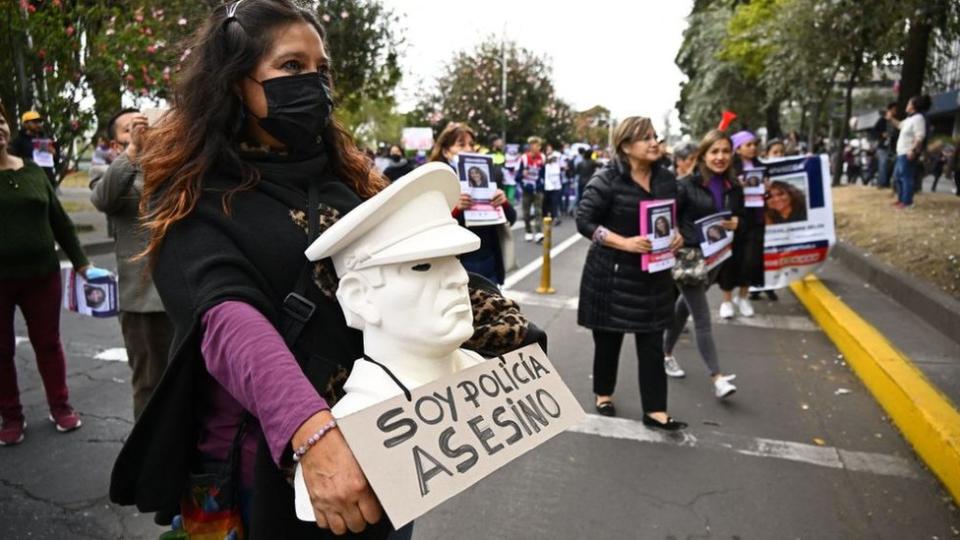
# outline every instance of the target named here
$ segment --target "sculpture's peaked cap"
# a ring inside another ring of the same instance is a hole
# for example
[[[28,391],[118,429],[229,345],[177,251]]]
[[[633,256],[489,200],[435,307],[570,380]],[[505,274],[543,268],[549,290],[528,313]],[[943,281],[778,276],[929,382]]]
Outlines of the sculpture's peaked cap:
[[[305,251],[307,259],[315,261],[331,256],[338,278],[350,271],[390,264],[428,259],[471,252],[479,248],[481,240],[475,234],[460,226],[451,215],[452,208],[457,204],[460,193],[459,179],[448,165],[440,163],[428,163],[402,177],[373,197],[356,207],[323,233]]]

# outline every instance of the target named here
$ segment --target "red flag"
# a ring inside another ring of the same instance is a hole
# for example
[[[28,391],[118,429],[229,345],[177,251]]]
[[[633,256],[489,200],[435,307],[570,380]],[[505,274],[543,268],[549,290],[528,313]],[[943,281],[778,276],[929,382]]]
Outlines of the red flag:
[[[718,129],[722,131],[726,131],[731,123],[737,116],[735,112],[724,110],[722,114],[722,119],[719,124]]]

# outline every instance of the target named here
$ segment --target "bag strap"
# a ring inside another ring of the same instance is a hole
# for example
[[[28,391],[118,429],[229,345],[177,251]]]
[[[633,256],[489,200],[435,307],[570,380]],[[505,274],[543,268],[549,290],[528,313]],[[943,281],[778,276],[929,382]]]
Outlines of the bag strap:
[[[283,303],[283,311],[281,325],[281,334],[288,347],[292,351],[303,330],[315,311],[316,304],[306,298],[307,292],[311,283],[312,272],[314,264],[308,260],[301,270],[294,290],[287,295]],[[319,227],[319,189],[316,182],[311,182],[308,189],[308,245],[317,238]]]

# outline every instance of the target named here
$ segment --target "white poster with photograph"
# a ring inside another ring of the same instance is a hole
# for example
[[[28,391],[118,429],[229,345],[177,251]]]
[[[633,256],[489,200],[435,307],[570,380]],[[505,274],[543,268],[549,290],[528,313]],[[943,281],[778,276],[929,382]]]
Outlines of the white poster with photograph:
[[[461,192],[469,194],[474,204],[464,212],[464,219],[467,226],[479,226],[496,225],[506,222],[506,217],[501,207],[491,205],[491,201],[496,195],[498,188],[493,175],[494,171],[492,156],[483,154],[463,153],[457,155],[457,169],[461,184]]]
[[[652,200],[640,202],[640,233],[648,238],[651,243],[651,251],[642,255],[641,260],[642,270],[652,273],[670,269],[675,265],[675,258],[670,246],[676,231],[676,201],[672,200]]]
[[[784,158],[764,162],[768,179],[764,218],[766,223],[764,248],[765,288],[772,289],[784,287],[810,273],[826,261],[830,248],[836,241],[831,192],[831,181],[828,156],[822,155]]]
[[[52,139],[42,138],[37,138],[32,141],[33,145],[33,153],[32,158],[36,165],[42,168],[55,168],[54,154],[55,148]]]
[[[763,208],[765,200],[765,180],[766,172],[763,168],[746,170],[742,174],[743,189],[745,202],[745,206],[749,208]]]
[[[707,269],[711,270],[727,259],[732,255],[732,247],[734,232],[723,227],[722,222],[731,219],[731,211],[724,211],[696,220],[695,224],[700,237],[700,247],[706,262]]]
[[[118,295],[117,278],[113,274],[88,280],[71,267],[61,269],[61,275],[63,286],[63,308],[83,315],[101,318],[113,317],[118,315],[119,300]]]

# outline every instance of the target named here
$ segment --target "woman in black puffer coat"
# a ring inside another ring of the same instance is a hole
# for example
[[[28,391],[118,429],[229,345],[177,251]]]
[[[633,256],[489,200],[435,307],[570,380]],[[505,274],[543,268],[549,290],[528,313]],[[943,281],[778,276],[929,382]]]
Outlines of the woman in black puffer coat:
[[[650,239],[639,234],[639,203],[644,200],[676,199],[677,183],[672,173],[655,163],[659,157],[656,135],[649,118],[629,117],[618,126],[614,139],[617,156],[609,165],[594,175],[586,187],[577,212],[577,230],[592,241],[581,280],[578,324],[592,330],[595,344],[594,369],[594,391],[597,396],[596,407],[599,413],[613,417],[615,410],[611,398],[615,388],[620,348],[625,333],[635,333],[640,390],[646,426],[671,430],[681,429],[687,425],[672,419],[666,414],[667,386],[663,362],[662,336],[673,320],[674,285],[670,271],[651,273],[641,270],[641,254],[651,250]],[[682,237],[677,234],[672,245],[675,250],[682,245]]]

